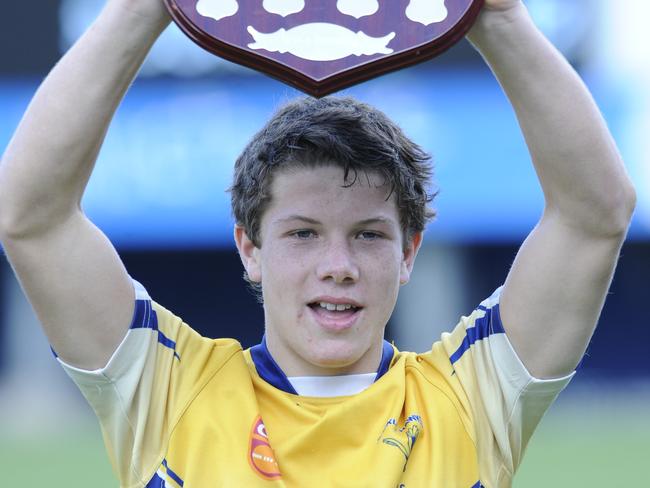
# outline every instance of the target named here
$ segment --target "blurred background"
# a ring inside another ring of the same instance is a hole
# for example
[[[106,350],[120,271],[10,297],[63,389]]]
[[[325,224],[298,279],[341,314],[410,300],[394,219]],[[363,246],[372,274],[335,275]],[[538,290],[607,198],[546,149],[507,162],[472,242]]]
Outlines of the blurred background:
[[[300,93],[278,82],[208,55],[171,26],[155,47],[111,127],[84,202],[85,210],[115,244],[132,276],[144,284],[152,296],[206,336],[238,338],[245,347],[258,343],[263,330],[262,310],[241,280],[242,270],[232,242],[232,223],[227,192],[234,160],[246,142],[278,106]],[[641,486],[648,483],[646,465],[650,455],[650,316],[644,308],[650,298],[650,76],[650,43],[646,28],[650,5],[642,0],[530,0],[526,2],[539,25],[579,71],[596,98],[616,139],[638,192],[638,207],[596,335],[573,383],[549,412],[532,440],[515,487],[582,487]],[[386,335],[401,349],[422,351],[503,282],[518,247],[541,213],[542,197],[514,116],[500,89],[475,51],[464,41],[435,60],[360,85],[344,92],[381,108],[435,157],[438,219],[430,227],[411,283],[404,288]],[[0,257],[0,472],[6,486],[116,487],[93,414],[54,360],[45,339],[5,259]],[[40,80],[98,13],[105,0],[5,1],[0,19],[0,152],[5,148]]]

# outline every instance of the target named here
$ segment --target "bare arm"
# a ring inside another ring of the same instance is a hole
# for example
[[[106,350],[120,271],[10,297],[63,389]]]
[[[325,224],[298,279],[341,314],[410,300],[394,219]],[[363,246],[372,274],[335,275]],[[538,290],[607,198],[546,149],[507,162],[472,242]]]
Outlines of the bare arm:
[[[502,295],[500,308],[504,327],[519,356],[533,375],[542,378],[556,377],[570,373],[582,357],[598,320],[635,203],[635,193],[621,160],[618,150],[598,109],[584,84],[568,63],[535,27],[522,3],[514,0],[487,0],[485,8],[468,37],[489,64],[514,107],[545,196],[545,208],[541,220],[523,244],[508,275]]]
[[[82,213],[80,202],[110,121],[152,44],[169,22],[161,0],[109,0],[98,19],[57,65],[39,88],[0,163],[0,238],[11,263],[55,350],[67,362],[86,369],[94,369],[104,366],[124,335],[130,323],[134,305],[134,294],[131,282],[114,248],[106,238]]]

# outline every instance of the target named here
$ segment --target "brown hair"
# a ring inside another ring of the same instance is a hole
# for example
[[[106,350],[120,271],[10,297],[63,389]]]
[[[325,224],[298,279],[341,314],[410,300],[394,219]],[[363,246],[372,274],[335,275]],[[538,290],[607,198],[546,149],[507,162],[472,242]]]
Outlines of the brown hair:
[[[259,233],[262,217],[271,200],[270,190],[273,174],[279,170],[297,166],[336,165],[344,168],[344,185],[353,186],[360,172],[380,174],[390,188],[390,192],[395,194],[405,243],[416,233],[423,231],[428,221],[436,215],[428,205],[435,195],[427,190],[432,173],[429,155],[406,136],[401,129],[379,110],[349,97],[329,97],[318,99],[304,97],[284,105],[251,140],[236,161],[231,196],[232,210],[237,224],[243,227],[248,237],[259,248],[262,244]]]

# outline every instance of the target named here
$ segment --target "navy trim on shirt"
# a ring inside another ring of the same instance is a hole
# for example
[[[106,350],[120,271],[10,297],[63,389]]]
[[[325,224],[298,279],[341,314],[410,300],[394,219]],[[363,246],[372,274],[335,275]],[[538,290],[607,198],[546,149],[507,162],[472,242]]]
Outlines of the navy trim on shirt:
[[[267,346],[265,337],[263,337],[262,342],[250,349],[251,356],[260,377],[273,386],[278,389],[291,394],[298,395],[285,374],[273,358],[270,353]],[[382,356],[375,380],[376,381],[388,371],[394,355],[394,350],[390,343],[383,341]]]
[[[375,382],[381,378],[388,370],[392,361],[394,354],[394,349],[390,343],[384,340],[383,343],[382,356],[375,380]]]
[[[291,384],[286,376],[279,366],[275,361],[268,350],[265,337],[263,337],[262,342],[250,349],[251,355],[257,371],[260,377],[276,388],[288,393],[296,395],[298,394]]]

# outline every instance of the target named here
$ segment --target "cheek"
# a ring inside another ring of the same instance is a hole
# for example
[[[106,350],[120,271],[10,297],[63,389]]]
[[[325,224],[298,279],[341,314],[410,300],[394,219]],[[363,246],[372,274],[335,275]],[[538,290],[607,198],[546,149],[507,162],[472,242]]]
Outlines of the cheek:
[[[400,270],[402,261],[403,254],[398,245],[392,245],[379,248],[367,254],[367,261],[376,269],[377,273],[387,277],[395,275]]]
[[[381,294],[387,298],[391,298],[396,294],[396,290],[399,288],[401,265],[401,253],[393,251],[383,253],[368,260],[366,268],[370,282],[375,286],[377,293]]]
[[[274,296],[282,297],[302,281],[304,280],[310,268],[309,261],[302,253],[295,252],[290,248],[281,248],[269,246],[263,249],[262,262],[262,284],[270,289],[266,290],[272,292]]]

